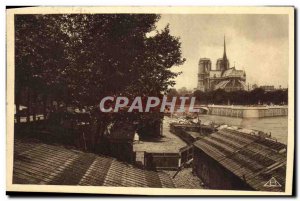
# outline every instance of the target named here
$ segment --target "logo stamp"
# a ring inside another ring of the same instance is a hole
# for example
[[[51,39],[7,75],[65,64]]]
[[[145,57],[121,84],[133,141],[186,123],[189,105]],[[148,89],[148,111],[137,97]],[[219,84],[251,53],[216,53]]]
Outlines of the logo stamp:
[[[264,187],[281,187],[282,185],[277,181],[275,177],[272,177],[265,185],[264,183]]]

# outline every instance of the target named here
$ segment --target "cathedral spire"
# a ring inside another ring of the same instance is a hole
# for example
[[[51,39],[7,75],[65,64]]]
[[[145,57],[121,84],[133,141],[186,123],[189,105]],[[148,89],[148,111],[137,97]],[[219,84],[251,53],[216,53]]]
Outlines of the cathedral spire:
[[[226,46],[225,35],[224,36],[224,48],[223,59],[226,59],[227,60],[226,50]]]
[[[227,70],[229,67],[229,63],[226,53],[226,45],[225,34],[224,36],[224,51],[223,55],[222,62],[220,69],[223,71]]]

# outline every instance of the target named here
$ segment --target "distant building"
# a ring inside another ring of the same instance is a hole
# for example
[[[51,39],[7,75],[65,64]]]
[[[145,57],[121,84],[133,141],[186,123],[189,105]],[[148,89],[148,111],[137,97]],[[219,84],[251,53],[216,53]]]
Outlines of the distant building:
[[[210,58],[201,58],[199,62],[198,69],[198,82],[197,89],[203,91],[208,91],[220,89],[225,89],[223,90],[227,91],[246,90],[246,75],[245,71],[241,70],[235,70],[235,66],[230,68],[230,64],[226,54],[226,47],[225,36],[224,39],[224,50],[223,57],[218,59],[216,63],[216,70],[212,70],[212,64]]]
[[[275,89],[274,85],[263,85],[265,86],[261,86],[259,87],[265,91],[274,91]]]
[[[273,85],[266,85],[258,86],[257,84],[253,84],[252,86],[252,90],[259,88],[262,89],[267,92],[278,90],[286,91],[288,89],[286,88],[282,88],[282,87],[280,84],[278,88],[277,88]]]

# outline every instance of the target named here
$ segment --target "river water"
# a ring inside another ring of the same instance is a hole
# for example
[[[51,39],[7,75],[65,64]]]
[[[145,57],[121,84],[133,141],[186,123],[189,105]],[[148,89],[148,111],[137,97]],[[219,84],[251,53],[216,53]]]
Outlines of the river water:
[[[288,131],[288,116],[282,117],[258,118],[250,118],[246,119],[230,117],[221,116],[209,115],[199,115],[200,120],[203,122],[208,121],[212,121],[218,124],[225,124],[245,128],[259,130],[268,133],[272,132],[271,133],[272,137],[274,137],[279,141],[285,144],[287,144]]]

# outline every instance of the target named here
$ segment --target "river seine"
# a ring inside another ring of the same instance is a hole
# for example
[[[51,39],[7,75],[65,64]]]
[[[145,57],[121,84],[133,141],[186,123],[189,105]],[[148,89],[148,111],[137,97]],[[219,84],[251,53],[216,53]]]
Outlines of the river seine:
[[[259,118],[250,118],[246,119],[221,116],[209,115],[199,115],[199,117],[202,122],[211,121],[218,124],[225,124],[245,128],[259,130],[264,132],[269,133],[271,132],[271,136],[276,138],[279,141],[285,144],[287,144],[288,131],[288,118],[287,116],[281,117]]]

